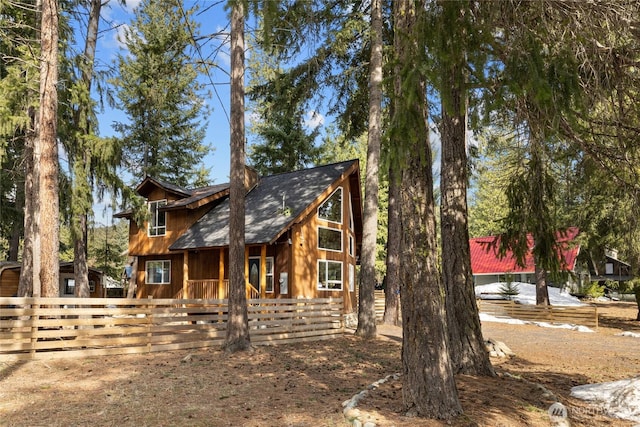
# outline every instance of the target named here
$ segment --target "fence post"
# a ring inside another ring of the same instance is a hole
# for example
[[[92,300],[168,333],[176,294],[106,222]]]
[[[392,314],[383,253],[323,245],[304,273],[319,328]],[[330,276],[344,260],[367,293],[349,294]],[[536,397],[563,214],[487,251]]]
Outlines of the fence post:
[[[31,307],[33,311],[33,315],[30,318],[31,325],[30,336],[30,345],[31,343],[30,355],[31,359],[35,359],[38,330],[38,323],[39,315],[38,313],[40,305],[35,298]]]
[[[146,303],[145,308],[145,309],[147,317],[147,330],[148,328],[147,337],[147,350],[149,354],[152,350],[152,338],[153,312],[152,305]],[[148,295],[148,300],[150,300],[154,297]]]

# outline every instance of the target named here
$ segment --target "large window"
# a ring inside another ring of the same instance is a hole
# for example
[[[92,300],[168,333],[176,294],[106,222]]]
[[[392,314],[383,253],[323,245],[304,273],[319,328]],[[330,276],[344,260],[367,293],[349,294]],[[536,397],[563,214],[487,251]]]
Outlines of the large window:
[[[337,223],[342,223],[342,188],[338,188],[318,208],[318,218]]]
[[[65,285],[64,294],[73,295],[75,292],[75,279],[69,278],[65,278],[64,281]],[[89,280],[89,292],[95,292],[95,281],[91,280],[90,282]]]
[[[323,260],[318,260],[318,290],[328,290],[333,291],[342,290],[343,287],[342,262]]]
[[[171,279],[170,275],[171,269],[171,261],[167,260],[162,260],[158,261],[146,261],[146,274],[145,283],[150,284],[170,284]]]
[[[318,227],[318,249],[324,249],[334,251],[342,252],[342,231],[335,229],[322,227]]]
[[[149,221],[148,236],[162,236],[166,234],[166,212],[159,211],[161,207],[166,205],[166,200],[160,200],[156,201],[149,202],[150,219]]]

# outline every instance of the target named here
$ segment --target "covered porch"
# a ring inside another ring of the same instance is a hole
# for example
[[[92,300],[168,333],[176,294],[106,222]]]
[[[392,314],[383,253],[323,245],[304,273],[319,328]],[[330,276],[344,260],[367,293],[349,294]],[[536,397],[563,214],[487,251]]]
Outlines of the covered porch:
[[[183,250],[183,275],[182,288],[175,297],[187,299],[226,299],[229,295],[229,282],[227,265],[229,256],[228,247],[197,251]],[[247,299],[273,298],[277,295],[288,295],[288,290],[280,286],[276,287],[274,282],[276,253],[275,248],[269,248],[265,245],[245,247],[244,271],[246,295]]]

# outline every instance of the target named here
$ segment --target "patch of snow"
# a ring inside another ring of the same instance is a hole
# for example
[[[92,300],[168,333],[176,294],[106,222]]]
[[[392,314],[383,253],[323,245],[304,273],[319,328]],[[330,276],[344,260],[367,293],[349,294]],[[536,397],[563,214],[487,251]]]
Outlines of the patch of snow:
[[[542,327],[551,328],[567,329],[576,331],[581,332],[596,332],[591,329],[585,326],[580,325],[568,324],[552,324],[545,322],[528,321],[517,319],[505,317],[497,317],[484,313],[479,313],[480,320],[488,322],[505,323],[515,325],[534,325]]]
[[[637,333],[629,331],[624,331],[624,332],[616,334],[616,336],[627,336],[636,338],[640,338],[640,333]]]
[[[609,415],[622,419],[640,423],[640,376],[634,378],[598,384],[588,384],[571,388],[571,396],[597,404],[600,407]]]
[[[553,287],[548,287],[549,298],[552,305],[569,306],[582,306],[587,304],[582,303],[578,298],[571,295],[566,291]],[[518,287],[519,295],[512,296],[512,300],[522,304],[536,305],[536,288],[534,284],[519,282],[512,282],[513,285]],[[476,297],[483,299],[505,299],[500,293],[502,287],[506,284],[503,282],[496,282],[491,284],[476,286],[475,290]]]

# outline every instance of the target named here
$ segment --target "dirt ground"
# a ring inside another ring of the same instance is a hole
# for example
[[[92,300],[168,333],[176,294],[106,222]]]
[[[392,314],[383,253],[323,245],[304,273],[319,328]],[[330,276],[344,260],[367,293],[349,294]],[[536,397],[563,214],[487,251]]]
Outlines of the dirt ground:
[[[292,426],[346,426],[341,404],[370,384],[392,373],[401,372],[399,329],[380,326],[378,340],[364,342],[353,336],[311,343],[256,348],[252,353],[227,355],[216,349],[66,360],[0,363],[0,426]],[[486,322],[483,326],[484,337],[505,342],[517,355],[511,359],[491,359],[499,376],[490,379],[465,376],[457,377],[459,394],[465,414],[448,424],[402,416],[402,380],[388,382],[371,392],[357,407],[380,426],[549,426],[547,410],[554,400],[546,391],[550,391],[569,409],[572,426],[630,426],[634,423],[612,419],[585,403],[569,396],[571,387],[582,384],[616,380],[640,375],[640,338],[615,336],[622,330],[640,332],[640,322],[633,321],[637,313],[635,303],[600,303],[601,326],[595,334],[525,325],[510,325]]]

